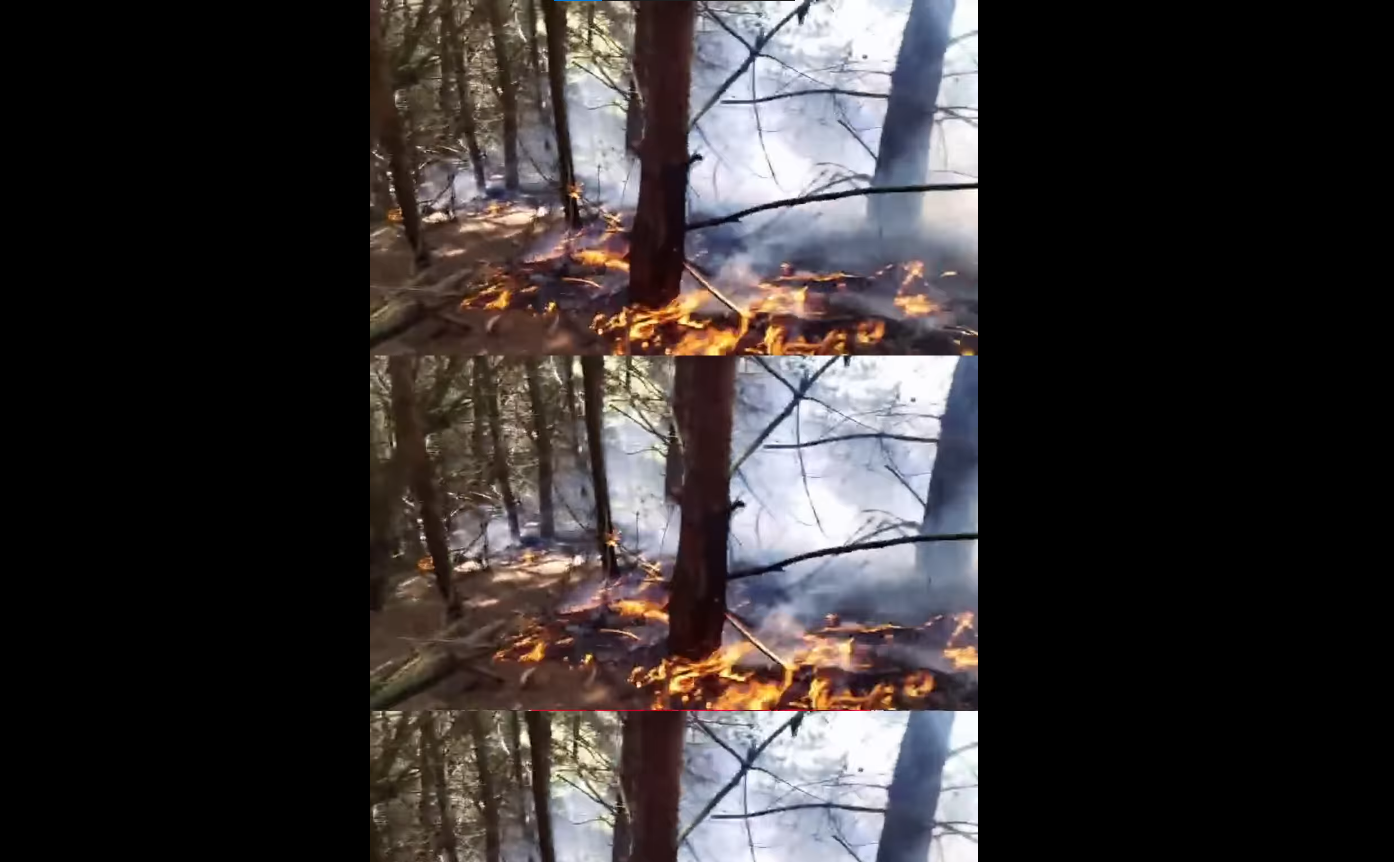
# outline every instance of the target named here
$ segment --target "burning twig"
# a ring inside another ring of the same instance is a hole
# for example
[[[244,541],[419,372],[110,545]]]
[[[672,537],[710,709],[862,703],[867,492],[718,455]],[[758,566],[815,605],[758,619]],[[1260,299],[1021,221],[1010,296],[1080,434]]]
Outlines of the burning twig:
[[[825,556],[843,554],[863,550],[869,550],[910,543],[944,541],[978,540],[978,532],[970,532],[935,535],[920,535],[828,548],[799,555],[762,567],[737,571],[728,574],[727,581],[781,570],[786,566],[794,563]]]
[[[699,283],[705,289],[743,319],[748,318],[748,314],[725,296],[693,266],[690,262],[685,260],[683,265],[687,270]]]
[[[874,187],[833,192],[775,201],[749,208],[727,216],[703,220],[687,224],[684,230],[691,231],[739,221],[746,216],[766,210],[800,205],[815,202],[870,195],[963,190],[978,190],[978,182],[964,183]]]
[[[759,640],[748,625],[744,624],[734,613],[727,611],[725,615],[728,620],[738,632],[748,639],[753,645],[768,657],[786,670],[791,671],[797,669],[794,665],[781,658]]]

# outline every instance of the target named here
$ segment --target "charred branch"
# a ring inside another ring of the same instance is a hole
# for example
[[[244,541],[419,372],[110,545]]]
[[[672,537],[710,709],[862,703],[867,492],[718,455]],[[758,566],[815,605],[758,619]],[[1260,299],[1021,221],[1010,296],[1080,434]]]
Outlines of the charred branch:
[[[736,571],[728,574],[727,580],[754,576],[780,570],[794,563],[816,558],[882,548],[905,544],[929,542],[978,540],[978,532],[970,532],[928,536],[922,535],[902,537],[886,540],[853,544],[810,552],[785,559],[776,563],[756,568]]]
[[[977,190],[979,183],[964,183],[912,185],[908,186],[890,186],[840,191],[774,201],[746,209],[726,216],[698,221],[686,225],[686,231],[696,230],[739,221],[744,217],[763,211],[779,208],[796,206],[816,202],[871,195],[970,190]]]

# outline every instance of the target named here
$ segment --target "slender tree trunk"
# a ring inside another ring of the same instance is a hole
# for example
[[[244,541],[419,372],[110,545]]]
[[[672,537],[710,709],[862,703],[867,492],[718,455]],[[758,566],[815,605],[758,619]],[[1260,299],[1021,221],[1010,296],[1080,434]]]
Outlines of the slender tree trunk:
[[[537,22],[538,18],[537,5],[538,0],[523,0],[525,11],[525,23],[534,96],[539,115],[545,123],[546,111],[542,85],[543,73],[541,67],[539,45],[537,34]]]
[[[928,177],[929,153],[937,102],[943,71],[943,62],[956,0],[913,0],[893,73],[872,184],[876,186],[924,185]],[[923,212],[924,197],[914,194],[868,196],[868,212],[874,225],[883,230],[905,235],[917,235]]]
[[[642,143],[640,188],[631,245],[630,297],[633,302],[650,307],[661,307],[678,297],[683,266],[687,179],[689,164],[687,138],[696,4],[687,0],[641,4],[636,14],[635,63],[645,116]]]
[[[950,711],[926,711],[910,712],[889,790],[886,813],[875,862],[928,862],[944,765],[948,754],[948,742],[954,714]]]
[[[385,597],[385,590],[388,578],[388,571],[395,543],[392,534],[392,502],[390,466],[379,459],[377,452],[376,427],[376,415],[371,415],[370,421],[370,610],[375,611],[381,610]]]
[[[706,657],[720,647],[726,607],[727,546],[730,514],[729,487],[730,455],[735,389],[736,357],[680,357],[675,359],[675,408],[683,449],[684,460],[679,549],[671,587],[669,652],[694,659]]]
[[[619,776],[612,847],[612,862],[631,862],[633,838],[629,804],[626,800],[637,790],[640,779],[641,765],[638,760],[639,754],[638,723],[632,715],[620,714],[623,724]]]
[[[418,819],[422,832],[425,836],[430,858],[435,859],[437,855],[439,834],[433,821],[432,784],[434,773],[430,766],[431,751],[428,744],[427,725],[431,720],[432,712],[422,712],[418,719],[418,752],[419,756],[418,771],[419,792],[418,797]]]
[[[633,849],[629,858],[634,862],[677,862],[678,808],[683,758],[684,713],[679,711],[647,711],[629,713],[625,720],[634,724],[633,729],[626,727],[624,746],[635,751],[632,761],[624,751],[621,756],[622,764],[629,760],[635,768],[621,773],[629,808]]]
[[[574,381],[573,360],[572,356],[557,356],[556,361],[560,376],[562,380],[565,404],[570,424],[569,439],[573,455],[579,468],[581,456],[581,447],[580,443],[583,433],[578,411]]]
[[[473,422],[471,426],[471,452],[475,467],[472,483],[477,491],[489,485],[489,478],[492,472],[489,455],[486,445],[487,412],[484,393],[482,363],[476,357],[471,376]]]
[[[534,358],[525,361],[525,366],[538,458],[538,477],[540,520],[540,533],[543,538],[550,539],[555,537],[553,502],[553,449],[542,389],[539,362]]]
[[[441,849],[447,862],[459,862],[455,824],[448,786],[445,779],[446,772],[444,760],[444,752],[434,728],[434,712],[426,711],[422,713],[422,739],[423,751],[430,750],[429,768],[423,755],[422,771],[430,771],[439,829],[437,846]],[[497,862],[497,855],[490,860]]]
[[[550,811],[550,783],[551,753],[550,716],[547,712],[527,711],[525,715],[528,731],[533,779],[532,788],[541,856],[541,862],[557,862],[553,844]]]
[[[386,862],[386,856],[383,847],[383,842],[382,837],[373,808],[370,805],[370,862]]]
[[[496,60],[497,80],[503,117],[503,137],[505,176],[505,185],[507,189],[516,191],[519,186],[517,143],[518,127],[516,86],[512,70],[504,26],[505,0],[483,0],[489,23]]]
[[[404,356],[391,356],[388,360],[392,407],[397,445],[419,506],[419,515],[434,568],[436,584],[445,608],[447,622],[459,619],[462,611],[454,587],[445,526],[417,408],[411,358]]]
[[[578,201],[573,192],[576,185],[565,94],[566,45],[565,9],[555,0],[540,0],[547,26],[548,68],[556,139],[558,150],[559,184],[567,225],[574,230],[581,227]]]
[[[416,188],[401,117],[397,109],[392,84],[392,74],[382,44],[379,0],[370,0],[371,15],[370,62],[370,103],[372,118],[372,143],[381,143],[389,158],[391,176],[398,207],[401,211],[405,233],[412,249],[417,269],[423,269],[430,265],[430,255],[425,243],[416,198]]]
[[[611,543],[611,536],[613,532],[604,455],[602,426],[603,396],[603,358],[595,356],[581,356],[587,437],[587,447],[589,451],[596,508],[596,532],[606,578],[614,578],[617,573],[615,550]]]
[[[471,735],[478,779],[478,791],[484,819],[485,845],[485,862],[500,862],[500,821],[496,788],[490,766],[486,730],[481,712],[477,710],[467,710],[459,714],[465,721]]]
[[[938,447],[930,479],[921,531],[925,535],[961,532],[976,532],[978,528],[978,367],[979,357],[958,358],[941,423]],[[936,542],[917,545],[917,568],[928,590],[928,606],[924,609],[928,615],[977,610],[977,542]]]
[[[586,7],[586,37],[587,51],[594,55],[595,6],[593,4]]]
[[[518,710],[509,710],[508,715],[508,724],[511,760],[514,780],[515,805],[518,815],[521,829],[528,844],[533,844],[533,832],[525,803],[525,797],[528,791],[522,764],[521,741],[521,722]]]
[[[512,538],[516,542],[520,537],[518,505],[511,486],[506,448],[503,443],[499,411],[497,386],[486,356],[474,357],[474,369],[477,377],[482,380],[483,399],[487,413],[493,459],[493,477],[502,497]]]
[[[473,101],[470,94],[465,62],[465,46],[460,39],[453,8],[453,0],[442,0],[442,19],[443,41],[451,46],[449,59],[442,53],[443,75],[447,69],[453,76],[457,97],[456,132],[464,139],[472,170],[479,192],[483,191],[486,182],[484,160],[478,137]]]

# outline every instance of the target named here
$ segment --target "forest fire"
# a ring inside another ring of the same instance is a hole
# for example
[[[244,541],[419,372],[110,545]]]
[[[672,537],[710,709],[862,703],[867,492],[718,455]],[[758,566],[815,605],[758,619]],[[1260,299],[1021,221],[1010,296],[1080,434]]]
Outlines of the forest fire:
[[[754,273],[726,274],[718,263],[728,255],[702,247],[685,266],[683,293],[660,309],[625,304],[629,273],[629,242],[618,218],[611,216],[578,232],[566,234],[546,251],[494,271],[487,287],[461,302],[461,309],[524,310],[536,313],[561,312],[587,320],[615,354],[723,355],[728,354],[808,355],[891,352],[976,354],[977,331],[954,324],[953,300],[938,282],[959,276],[954,270],[928,277],[924,261],[893,263],[867,273],[807,271],[787,263],[767,278]]]
[[[737,639],[698,661],[667,655],[667,599],[660,581],[645,580],[599,587],[586,601],[560,608],[555,619],[534,622],[495,656],[495,661],[534,664],[548,658],[595,672],[598,663],[610,668],[633,665],[623,682],[647,694],[650,709],[790,709],[845,710],[936,708],[975,708],[977,686],[976,624],[972,613],[936,618],[920,626],[848,624],[829,616],[827,626],[803,632],[794,620],[770,613],[757,631],[731,612],[727,615]]]

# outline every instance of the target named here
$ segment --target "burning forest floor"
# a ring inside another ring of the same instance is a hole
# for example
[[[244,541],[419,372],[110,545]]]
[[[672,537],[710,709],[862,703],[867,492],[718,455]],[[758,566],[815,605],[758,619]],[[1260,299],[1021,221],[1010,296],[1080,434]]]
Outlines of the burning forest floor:
[[[374,691],[381,691],[383,663],[400,675],[410,675],[401,662],[424,643],[453,653],[450,674],[396,705],[402,708],[663,709],[977,709],[977,628],[972,613],[937,617],[919,626],[859,624],[830,615],[811,623],[741,601],[729,610],[724,646],[703,660],[692,661],[668,655],[667,587],[662,571],[672,565],[635,560],[614,582],[606,582],[595,563],[566,550],[526,553],[482,570],[470,563],[458,568],[457,582],[465,598],[465,620],[439,633],[442,608],[431,583],[421,574],[398,585],[396,598],[372,623]]]
[[[725,226],[690,232],[681,295],[656,311],[628,304],[629,244],[621,215],[596,213],[579,232],[563,231],[545,211],[527,204],[495,204],[492,208],[427,231],[427,240],[440,262],[398,290],[403,299],[375,311],[370,342],[375,351],[519,355],[558,354],[874,354],[969,355],[977,353],[977,274],[933,264],[891,251],[874,236],[783,242],[790,258],[765,267],[747,251],[766,227],[741,237]],[[842,271],[827,264],[836,257],[829,244],[858,258],[857,271]],[[527,224],[510,234],[494,226]],[[375,302],[385,292],[374,287]]]

